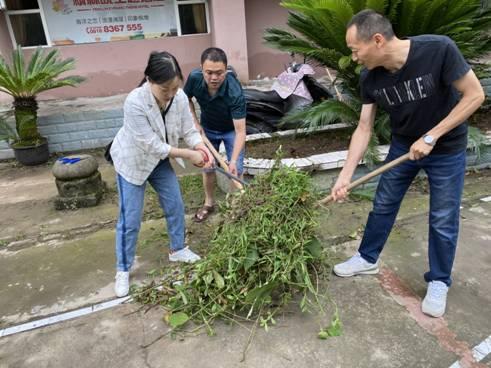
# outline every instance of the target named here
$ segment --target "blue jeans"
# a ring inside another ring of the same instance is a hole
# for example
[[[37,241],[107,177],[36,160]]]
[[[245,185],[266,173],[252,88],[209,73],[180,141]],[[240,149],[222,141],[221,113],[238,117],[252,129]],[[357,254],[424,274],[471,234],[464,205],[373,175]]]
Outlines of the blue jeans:
[[[424,276],[426,281],[441,281],[451,286],[451,272],[454,260],[458,238],[461,197],[463,188],[466,160],[465,151],[454,154],[448,154],[430,155],[420,160],[414,161],[408,161],[388,171],[382,175],[377,188],[372,210],[369,215],[362,241],[359,248],[360,255],[367,261],[372,263],[376,262],[384,246],[392,228],[402,200],[408,188],[421,168],[427,173],[430,189],[429,240],[428,256],[429,260],[429,271]],[[386,161],[390,161],[408,152],[408,149],[396,142],[392,142]]]
[[[129,271],[133,264],[136,251],[136,245],[141,223],[146,182],[141,185],[135,185],[126,181],[121,175],[117,174],[117,184],[119,195],[119,216],[116,228],[116,249],[117,271]],[[185,227],[184,206],[178,181],[174,171],[168,159],[165,160],[160,161],[147,180],[152,186],[158,194],[160,204],[164,212],[167,224],[167,229],[170,240],[170,250],[175,251],[184,248]]]
[[[233,151],[235,139],[236,135],[234,130],[227,132],[222,132],[203,128],[205,135],[216,150],[219,151],[219,146],[223,140],[225,148],[228,162],[230,162]],[[244,150],[242,150],[239,155],[237,162],[237,168],[239,177],[243,172]],[[213,169],[206,169],[205,172],[211,172],[216,171]]]

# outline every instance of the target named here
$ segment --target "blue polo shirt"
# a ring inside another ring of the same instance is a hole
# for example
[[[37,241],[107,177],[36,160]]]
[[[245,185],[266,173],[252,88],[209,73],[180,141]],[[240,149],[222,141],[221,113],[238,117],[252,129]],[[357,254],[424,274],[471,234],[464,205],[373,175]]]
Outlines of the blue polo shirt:
[[[224,81],[217,92],[214,96],[210,96],[201,69],[195,69],[189,75],[183,90],[189,98],[195,97],[201,109],[201,115],[200,120],[203,127],[207,129],[223,132],[234,130],[233,119],[242,119],[246,117],[246,103],[240,83],[232,73],[228,72]]]

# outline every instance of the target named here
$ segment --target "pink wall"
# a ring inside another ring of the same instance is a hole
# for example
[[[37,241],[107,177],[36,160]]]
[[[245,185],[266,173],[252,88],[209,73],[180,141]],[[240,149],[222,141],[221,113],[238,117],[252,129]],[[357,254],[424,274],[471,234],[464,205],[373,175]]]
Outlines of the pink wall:
[[[275,27],[287,29],[286,23],[288,14],[287,10],[279,5],[280,0],[246,0],[245,7],[245,12],[247,27],[247,44],[249,60],[249,75],[251,79],[255,79],[260,75],[261,77],[270,76],[268,77],[276,76],[284,70],[284,65],[288,64],[290,58],[288,54],[269,47],[263,44],[263,35],[265,28]]]
[[[249,78],[248,55],[247,45],[245,11],[244,0],[210,0],[211,23],[212,25],[211,30],[213,39],[212,40],[213,46],[221,48],[226,52],[228,58],[229,64],[235,68],[241,80],[246,82]]]
[[[47,99],[108,96],[128,92],[140,82],[147,62],[149,53],[154,50],[168,50],[176,56],[186,77],[191,70],[199,66],[200,55],[203,50],[211,46],[211,34],[206,34],[146,40],[140,40],[84,44],[69,46],[58,46],[62,58],[74,57],[76,61],[76,69],[66,74],[77,74],[86,77],[86,81],[76,88],[66,87],[44,92],[39,95],[40,100]],[[12,46],[3,14],[0,14],[0,53],[10,55]],[[0,103],[8,102],[11,98],[4,93],[0,93]],[[25,50],[26,57],[32,53],[33,48]]]
[[[139,83],[150,52],[154,50],[167,50],[173,53],[180,62],[186,76],[193,68],[198,67],[201,53],[205,48],[212,46],[223,48],[228,55],[229,63],[235,67],[242,82],[259,76],[275,76],[281,72],[290,59],[288,55],[263,45],[262,36],[265,28],[273,26],[285,27],[287,15],[287,11],[279,5],[279,0],[209,0],[210,20],[210,34],[173,37],[151,40],[141,40],[59,46],[62,58],[73,57],[77,62],[76,70],[71,73],[84,76],[88,79],[77,88],[67,87],[42,93],[39,98],[44,99],[106,96],[128,92]],[[6,25],[4,14],[0,12],[0,54],[11,54],[12,46]],[[9,100],[7,95],[0,93],[0,103]],[[26,50],[26,55],[31,54],[33,50]]]
[[[84,76],[88,79],[77,88],[66,87],[42,93],[39,99],[66,98],[89,96],[96,97],[113,95],[128,92],[139,84],[142,78],[150,52],[156,50],[165,50],[173,53],[178,60],[185,76],[194,68],[199,66],[199,58],[202,50],[211,45],[211,35],[199,35],[176,37],[171,37],[163,39],[124,41],[104,43],[85,44],[58,47],[63,58],[72,57],[76,59],[76,69],[70,73]]]

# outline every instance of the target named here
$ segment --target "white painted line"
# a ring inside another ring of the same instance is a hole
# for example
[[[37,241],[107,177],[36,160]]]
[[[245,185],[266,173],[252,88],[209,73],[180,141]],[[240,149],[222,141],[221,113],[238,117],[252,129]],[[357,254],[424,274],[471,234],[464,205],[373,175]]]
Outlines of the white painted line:
[[[486,202],[491,202],[491,196],[487,196],[489,197],[481,198],[481,201]]]
[[[484,359],[487,355],[491,354],[491,335],[490,335],[483,341],[478,345],[473,348],[472,353],[474,358],[476,362],[479,362]],[[451,365],[450,368],[460,368],[464,367],[459,363],[461,362],[457,361]]]
[[[131,299],[131,296],[120,298],[75,310],[59,314],[39,320],[30,322],[15,326],[0,330],[0,337],[3,337],[15,334],[58,323],[90,314],[117,306]]]
[[[473,349],[473,354],[476,360],[479,361],[483,360],[487,355],[491,353],[491,334],[487,339],[482,342],[477,346]]]

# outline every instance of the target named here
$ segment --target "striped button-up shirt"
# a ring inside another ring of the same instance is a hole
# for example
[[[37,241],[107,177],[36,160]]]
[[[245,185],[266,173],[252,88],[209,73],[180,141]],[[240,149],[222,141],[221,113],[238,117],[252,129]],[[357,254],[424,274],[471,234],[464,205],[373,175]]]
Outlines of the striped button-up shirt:
[[[165,117],[165,125],[163,120],[161,111],[151,91],[149,82],[144,85],[133,90],[127,97],[124,104],[124,122],[122,127],[118,132],[114,140],[110,151],[116,172],[129,182],[136,185],[142,185],[160,161],[168,157],[171,147],[177,147],[179,138],[183,138],[188,147],[193,147],[202,142],[201,136],[195,127],[189,107],[188,97],[180,88],[175,97],[172,104]]]

